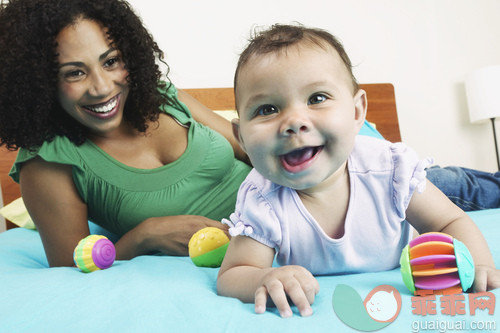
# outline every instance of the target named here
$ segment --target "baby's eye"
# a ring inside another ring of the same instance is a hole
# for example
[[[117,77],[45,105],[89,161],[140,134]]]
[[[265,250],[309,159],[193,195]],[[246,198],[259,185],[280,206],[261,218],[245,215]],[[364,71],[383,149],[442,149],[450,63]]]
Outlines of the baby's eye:
[[[308,104],[319,104],[327,100],[327,97],[325,95],[321,94],[316,94],[312,96],[311,96],[308,101]]]
[[[275,106],[271,105],[263,105],[259,107],[258,107],[256,111],[256,115],[259,116],[265,116],[273,114],[278,112],[278,110]]]

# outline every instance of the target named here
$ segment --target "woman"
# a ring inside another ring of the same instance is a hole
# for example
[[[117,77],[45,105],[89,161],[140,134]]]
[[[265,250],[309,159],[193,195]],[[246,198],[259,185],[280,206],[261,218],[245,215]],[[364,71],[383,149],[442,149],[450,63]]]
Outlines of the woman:
[[[177,255],[187,255],[187,243],[193,232],[207,226],[223,227],[219,221],[233,212],[237,188],[250,170],[246,164],[234,158],[246,158],[233,139],[230,124],[169,83],[162,82],[158,62],[163,62],[163,54],[128,3],[121,0],[12,0],[2,6],[0,13],[0,52],[2,59],[0,66],[0,143],[12,149],[21,148],[10,175],[20,183],[25,204],[39,231],[50,266],[71,266],[73,249],[80,240],[89,234],[88,219],[122,237],[116,243],[117,259],[126,259],[153,252]]]

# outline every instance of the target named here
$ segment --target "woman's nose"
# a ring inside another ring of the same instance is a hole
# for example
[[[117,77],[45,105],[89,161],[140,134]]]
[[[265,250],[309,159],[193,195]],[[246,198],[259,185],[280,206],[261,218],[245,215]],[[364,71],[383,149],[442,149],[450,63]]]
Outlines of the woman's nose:
[[[105,71],[102,68],[101,70],[94,72],[92,76],[91,85],[89,88],[89,92],[91,96],[97,97],[106,96],[113,91],[113,81]]]

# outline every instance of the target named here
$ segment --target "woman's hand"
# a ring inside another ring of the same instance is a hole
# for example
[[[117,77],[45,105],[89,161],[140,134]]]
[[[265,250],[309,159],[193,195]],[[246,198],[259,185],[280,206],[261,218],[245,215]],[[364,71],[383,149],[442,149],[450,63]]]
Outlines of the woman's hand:
[[[206,227],[217,227],[227,233],[227,226],[217,221],[202,216],[190,215],[182,215],[178,216],[156,217],[147,219],[136,227],[125,234],[121,238],[115,245],[117,253],[117,259],[124,260],[133,258],[140,255],[149,254],[157,252],[168,255],[176,255],[183,256],[188,255],[188,243],[193,234],[199,230]]]
[[[266,304],[269,298],[277,308],[281,316],[285,318],[293,315],[288,299],[296,306],[302,316],[308,316],[312,315],[312,309],[310,305],[314,302],[315,296],[319,291],[319,284],[312,274],[306,268],[299,266],[281,266],[283,267],[274,268],[264,275],[258,288],[255,293],[255,313],[264,313],[266,309]]]

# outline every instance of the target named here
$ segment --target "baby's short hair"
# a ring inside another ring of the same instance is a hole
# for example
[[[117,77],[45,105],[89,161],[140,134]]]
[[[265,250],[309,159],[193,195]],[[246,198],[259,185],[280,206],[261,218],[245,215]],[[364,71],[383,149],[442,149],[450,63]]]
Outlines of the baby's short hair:
[[[341,42],[334,36],[325,30],[317,28],[311,28],[298,24],[291,25],[287,24],[275,24],[268,29],[260,31],[256,29],[251,37],[247,46],[241,54],[236,68],[234,80],[234,87],[236,87],[239,71],[249,60],[253,55],[261,55],[269,53],[275,53],[286,50],[290,46],[300,43],[310,43],[325,49],[329,46],[336,50],[344,63],[347,70],[352,80],[353,90],[354,94],[359,89],[357,81],[352,72],[352,64]]]

